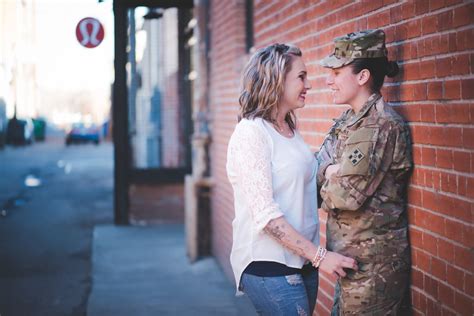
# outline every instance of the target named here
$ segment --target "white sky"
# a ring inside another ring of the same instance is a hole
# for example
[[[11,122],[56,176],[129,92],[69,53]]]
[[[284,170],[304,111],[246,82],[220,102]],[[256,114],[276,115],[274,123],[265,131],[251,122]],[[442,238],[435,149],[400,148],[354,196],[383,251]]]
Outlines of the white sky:
[[[100,3],[96,0],[36,0],[37,29],[36,38],[38,51],[36,55],[37,65],[37,78],[40,89],[53,90],[81,91],[86,90],[104,90],[108,93],[110,89],[110,85],[113,81],[113,19],[112,0],[106,0]],[[92,49],[81,46],[76,38],[75,31],[77,23],[84,17],[95,17],[101,22],[105,30],[105,36],[103,42],[97,47]]]

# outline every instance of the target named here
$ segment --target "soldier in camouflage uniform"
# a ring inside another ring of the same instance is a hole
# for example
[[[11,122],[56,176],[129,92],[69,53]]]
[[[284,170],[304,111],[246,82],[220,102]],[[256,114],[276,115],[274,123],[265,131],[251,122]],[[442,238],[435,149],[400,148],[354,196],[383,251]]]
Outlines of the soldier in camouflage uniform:
[[[338,279],[333,315],[400,315],[402,302],[409,288],[410,252],[407,234],[406,189],[412,164],[411,146],[409,130],[401,117],[383,101],[380,91],[385,75],[394,76],[399,71],[396,63],[386,60],[385,35],[382,30],[368,30],[335,38],[335,52],[319,63],[331,71],[327,82],[333,91],[336,103],[348,104],[352,107],[336,119],[317,155],[319,161],[318,184],[321,188],[322,208],[328,212],[327,231],[327,249],[354,258],[359,262],[359,271],[349,270],[347,276]],[[340,95],[348,85],[353,89],[345,97]],[[345,80],[337,80],[340,75],[346,75]]]

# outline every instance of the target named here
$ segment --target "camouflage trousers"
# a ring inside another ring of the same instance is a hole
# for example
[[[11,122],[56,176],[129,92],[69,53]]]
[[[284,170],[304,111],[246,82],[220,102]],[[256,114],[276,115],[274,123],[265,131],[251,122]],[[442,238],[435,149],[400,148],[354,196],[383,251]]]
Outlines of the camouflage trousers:
[[[408,307],[409,299],[409,265],[401,260],[397,260],[388,263],[374,264],[360,264],[358,272],[350,272],[346,277],[339,279],[336,285],[334,304],[331,316],[350,315],[378,316],[381,315],[411,315]]]

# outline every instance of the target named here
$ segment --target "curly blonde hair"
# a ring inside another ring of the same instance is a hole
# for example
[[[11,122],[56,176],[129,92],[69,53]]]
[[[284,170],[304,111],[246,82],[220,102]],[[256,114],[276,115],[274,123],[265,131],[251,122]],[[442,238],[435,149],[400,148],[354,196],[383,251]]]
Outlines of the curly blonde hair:
[[[283,94],[284,84],[286,74],[291,70],[292,56],[303,56],[301,51],[297,46],[276,43],[256,51],[250,59],[244,69],[242,79],[242,90],[239,98],[240,110],[238,119],[239,121],[243,118],[252,119],[256,117],[260,117],[274,124],[274,120],[271,116],[272,112],[278,105]],[[295,129],[296,120],[293,111],[290,111],[285,118],[291,129]]]

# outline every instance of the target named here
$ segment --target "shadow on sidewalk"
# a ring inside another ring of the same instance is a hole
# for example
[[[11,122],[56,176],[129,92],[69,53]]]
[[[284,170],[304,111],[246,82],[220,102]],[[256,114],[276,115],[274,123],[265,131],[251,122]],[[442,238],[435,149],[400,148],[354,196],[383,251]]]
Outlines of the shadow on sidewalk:
[[[203,259],[193,264],[189,263],[185,253],[184,226],[180,224],[164,224],[150,227],[122,226],[99,226],[95,228],[93,240],[92,277],[92,289],[88,300],[87,315],[93,316],[122,315],[197,315],[256,315],[248,297],[235,297],[235,288],[226,278],[220,268],[212,257]]]

